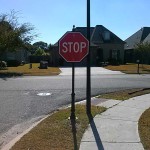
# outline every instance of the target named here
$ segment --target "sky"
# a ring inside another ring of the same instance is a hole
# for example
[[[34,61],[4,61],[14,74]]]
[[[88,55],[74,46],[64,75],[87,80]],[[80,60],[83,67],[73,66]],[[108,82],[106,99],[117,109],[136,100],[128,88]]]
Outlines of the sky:
[[[87,0],[28,0],[0,0],[0,14],[6,13],[10,13],[11,9],[12,10],[18,11],[19,23],[24,23],[28,22],[35,27],[35,32],[39,35],[32,43],[39,41],[45,42],[49,44],[55,44],[66,31],[71,31],[74,24],[77,27],[86,27],[87,13],[86,4],[87,6]],[[94,27],[97,25],[102,25],[111,31],[123,40],[124,40],[143,27],[150,27],[150,17],[149,12],[150,4],[150,0],[91,0],[91,26]]]

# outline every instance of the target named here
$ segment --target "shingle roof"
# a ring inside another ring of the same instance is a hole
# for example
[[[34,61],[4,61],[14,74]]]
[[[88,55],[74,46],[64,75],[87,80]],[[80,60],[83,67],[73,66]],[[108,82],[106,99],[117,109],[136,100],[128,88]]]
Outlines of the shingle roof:
[[[83,36],[87,37],[87,28],[85,27],[76,27],[75,30],[75,32],[79,32],[83,34],[81,35],[85,35]],[[91,27],[90,30],[90,34],[92,35],[94,28],[95,27]]]
[[[115,43],[120,44],[124,44],[124,41],[122,40],[112,32],[103,26],[101,25],[97,25],[94,30],[92,35],[91,40],[94,44],[98,44],[98,45],[102,43],[106,43],[117,44]],[[108,34],[106,35],[108,39],[106,41],[105,37],[105,34]]]
[[[148,42],[150,42],[150,32],[147,37],[144,39],[143,43]]]
[[[103,43],[119,44],[123,44],[126,43],[113,33],[103,26],[101,25],[97,25],[96,27],[92,27],[90,28],[91,38],[91,46],[98,46]],[[73,30],[76,32],[80,32],[81,33],[86,37],[87,37],[87,27],[77,27]],[[109,40],[105,40],[104,38],[104,34],[107,33],[110,38]],[[58,42],[54,44],[54,46],[58,46]]]
[[[150,31],[150,27],[144,27],[143,29],[142,27],[143,33],[142,34],[141,41],[142,41],[149,35]]]
[[[150,36],[149,38],[150,31],[150,27],[144,27],[142,28],[135,33],[125,40],[126,44],[125,45],[125,49],[134,49],[135,45],[139,43],[144,42],[146,39],[146,37],[148,41],[149,40],[150,42]]]

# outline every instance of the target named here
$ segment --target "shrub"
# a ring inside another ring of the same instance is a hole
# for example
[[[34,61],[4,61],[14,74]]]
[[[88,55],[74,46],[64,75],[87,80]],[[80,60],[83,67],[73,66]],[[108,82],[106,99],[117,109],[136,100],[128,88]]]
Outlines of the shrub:
[[[115,65],[116,66],[120,64],[120,61],[116,59],[109,59],[108,61],[110,66],[111,65]]]
[[[7,63],[4,61],[0,61],[0,69],[6,69],[7,67]]]
[[[7,62],[7,66],[10,67],[16,67],[20,65],[20,62],[17,60],[8,60]]]
[[[25,61],[22,61],[20,65],[22,65],[22,66],[26,64]]]

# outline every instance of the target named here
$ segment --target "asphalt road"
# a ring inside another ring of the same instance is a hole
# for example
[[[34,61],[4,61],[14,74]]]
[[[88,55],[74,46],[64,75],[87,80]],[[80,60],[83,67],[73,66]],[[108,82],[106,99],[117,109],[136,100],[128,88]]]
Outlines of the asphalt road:
[[[71,76],[55,76],[51,77],[32,77],[10,78],[0,78],[0,144],[1,146],[6,139],[8,141],[20,132],[25,129],[25,126],[29,126],[32,123],[38,120],[40,116],[46,115],[62,106],[70,103],[71,101]],[[150,88],[150,75],[127,75],[121,74],[123,75],[96,75],[91,78],[92,96],[100,94],[123,89],[138,88]],[[75,85],[76,101],[80,100],[85,99],[86,95],[86,76],[75,76]],[[49,95],[44,94],[44,96],[39,96],[38,93],[49,93]],[[9,137],[10,134],[13,137]]]

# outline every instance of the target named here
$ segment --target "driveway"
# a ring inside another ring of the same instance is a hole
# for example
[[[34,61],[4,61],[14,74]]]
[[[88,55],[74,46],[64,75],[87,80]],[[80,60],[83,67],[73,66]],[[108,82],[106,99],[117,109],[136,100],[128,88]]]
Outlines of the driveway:
[[[106,69],[102,67],[91,67],[91,75],[95,75],[108,74],[125,74],[119,71],[113,71]],[[75,75],[86,75],[86,67],[75,67]],[[70,67],[66,68],[68,67],[64,68],[66,67],[62,68],[60,68],[61,72],[60,75],[72,75],[72,68]]]

